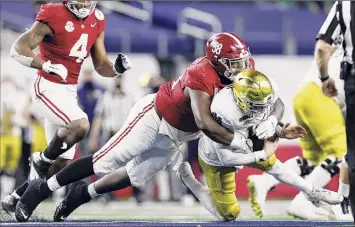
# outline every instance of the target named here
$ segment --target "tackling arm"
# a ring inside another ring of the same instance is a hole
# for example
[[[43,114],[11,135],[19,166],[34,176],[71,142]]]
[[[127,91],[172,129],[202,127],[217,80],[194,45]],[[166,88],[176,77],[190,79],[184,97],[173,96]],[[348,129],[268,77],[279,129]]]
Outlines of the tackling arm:
[[[25,66],[40,69],[42,69],[42,65],[46,62],[44,60],[36,56],[33,51],[39,44],[43,40],[45,36],[52,36],[53,32],[49,26],[41,22],[38,21],[33,24],[31,28],[20,36],[14,43],[11,48],[10,52],[10,56]]]
[[[191,102],[191,106],[197,127],[204,132],[204,134],[214,141],[221,144],[225,145],[230,146],[235,149],[241,147],[245,147],[245,140],[246,140],[243,136],[238,134],[234,134],[222,126],[217,123],[213,118],[211,114],[210,108],[212,100],[212,97],[207,93],[202,91],[196,90],[186,87],[185,90],[190,98]]]
[[[114,77],[118,75],[118,73],[114,68],[114,64],[108,59],[106,50],[104,44],[104,38],[105,36],[103,31],[98,37],[95,42],[91,50],[91,52],[93,64],[97,73],[104,77]]]

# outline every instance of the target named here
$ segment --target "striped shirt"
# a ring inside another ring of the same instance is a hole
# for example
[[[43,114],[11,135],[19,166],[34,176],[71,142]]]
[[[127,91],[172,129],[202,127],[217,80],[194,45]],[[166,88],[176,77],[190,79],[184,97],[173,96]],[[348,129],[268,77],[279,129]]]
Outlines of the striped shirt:
[[[351,64],[355,61],[352,60],[355,59],[355,51],[353,45],[355,42],[355,1],[336,1],[330,11],[317,36],[317,40],[320,39],[328,43],[328,44],[332,44],[339,36],[343,36],[344,40],[342,45],[344,50],[344,60]]]
[[[117,132],[123,125],[134,103],[134,99],[130,96],[125,94],[116,94],[111,91],[106,91],[99,99],[95,109],[95,116],[101,116],[103,119],[103,126],[102,124],[103,129],[112,132]]]

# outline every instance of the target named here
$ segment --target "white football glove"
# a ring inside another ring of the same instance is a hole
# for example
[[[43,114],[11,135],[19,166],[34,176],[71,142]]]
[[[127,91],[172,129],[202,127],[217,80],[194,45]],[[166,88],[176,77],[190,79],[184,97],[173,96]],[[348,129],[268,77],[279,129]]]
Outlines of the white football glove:
[[[238,133],[234,133],[234,137],[230,145],[230,148],[234,149],[232,150],[237,150],[242,153],[248,153],[253,151],[253,144],[252,140],[248,139],[245,138],[242,134]]]
[[[260,139],[266,139],[271,137],[275,134],[275,130],[278,123],[278,119],[274,116],[272,115],[270,116],[269,116],[267,120],[263,121],[257,125],[255,131],[255,135]]]
[[[51,64],[51,63],[49,60],[42,65],[42,70],[46,72],[47,73],[51,74],[55,74],[61,77],[64,82],[66,82],[67,74],[68,76],[68,71],[64,65],[60,64]]]

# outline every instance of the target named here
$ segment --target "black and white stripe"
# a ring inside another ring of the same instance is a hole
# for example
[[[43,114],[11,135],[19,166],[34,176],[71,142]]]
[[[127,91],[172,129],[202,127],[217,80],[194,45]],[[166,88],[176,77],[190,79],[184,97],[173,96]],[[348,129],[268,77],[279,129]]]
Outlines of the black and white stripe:
[[[352,64],[355,58],[355,51],[353,45],[355,42],[355,1],[338,1],[334,3],[334,4],[326,19],[321,28],[318,35],[317,34],[317,39],[320,39],[330,44],[332,44],[336,38],[340,35],[342,35],[344,39],[343,45],[344,53],[344,60]]]

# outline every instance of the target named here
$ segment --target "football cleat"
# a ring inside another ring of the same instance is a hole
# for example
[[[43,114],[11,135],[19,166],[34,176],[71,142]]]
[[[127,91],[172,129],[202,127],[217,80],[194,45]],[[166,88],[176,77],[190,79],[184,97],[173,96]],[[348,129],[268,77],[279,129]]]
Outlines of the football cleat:
[[[14,196],[13,194],[10,194],[4,198],[5,199],[1,201],[1,206],[3,210],[9,214],[9,215],[14,217],[15,209],[16,211],[16,205],[19,200],[19,197]]]
[[[51,192],[52,191],[43,192],[45,191],[41,190],[41,185],[46,183],[47,182],[43,179],[38,179],[30,182],[28,187],[27,189],[18,202],[16,206],[15,215],[16,220],[19,222],[27,222],[38,205],[44,200],[50,196]]]
[[[268,191],[264,186],[261,175],[252,175],[254,176],[249,176],[247,179],[247,185],[249,192],[249,196],[248,200],[254,212],[257,217],[262,218],[264,215],[265,202]]]
[[[76,209],[83,204],[88,203],[91,199],[91,198],[88,194],[88,185],[83,181],[79,181],[74,183],[70,186],[66,197],[57,207],[54,214],[54,221],[56,222],[60,222],[65,221],[70,214]]]
[[[329,220],[329,212],[322,208],[318,207],[317,207],[310,201],[305,197],[303,193],[299,193],[292,201],[290,205],[287,210],[287,213],[292,216],[302,219],[307,220]]]
[[[307,194],[305,193],[306,198],[312,202],[323,201],[329,204],[333,205],[338,204],[342,202],[344,198],[341,194],[318,187],[314,186],[312,189],[312,191]]]
[[[48,170],[50,167],[52,163],[49,163],[42,160],[41,156],[41,152],[34,152],[30,158],[30,171],[29,180],[42,179],[43,179],[47,176]]]

